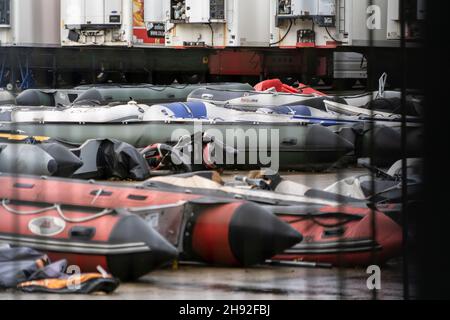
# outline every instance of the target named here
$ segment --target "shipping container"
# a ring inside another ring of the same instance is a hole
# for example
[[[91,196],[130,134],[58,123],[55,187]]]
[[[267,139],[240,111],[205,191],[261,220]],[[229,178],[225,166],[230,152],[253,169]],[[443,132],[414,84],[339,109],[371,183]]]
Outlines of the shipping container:
[[[55,47],[60,45],[59,22],[60,0],[0,0],[0,46],[7,46],[42,47]]]
[[[131,0],[61,0],[61,9],[60,13],[61,21],[61,46],[88,46],[92,45],[101,46],[132,46],[133,14],[133,5]]]
[[[191,46],[220,48],[229,47],[268,47],[270,39],[269,16],[269,0],[248,0],[244,1],[234,0],[202,0],[200,5],[192,3],[188,0],[184,1],[165,0],[171,2],[170,19],[166,24],[166,45],[170,47],[193,47]]]
[[[370,4],[368,0],[345,0],[345,32],[348,36],[348,45],[359,47],[367,47],[371,44],[376,47],[400,47],[400,15],[399,0],[372,0]],[[406,22],[406,39],[410,45],[423,37],[425,13],[425,0],[405,0]]]
[[[342,0],[270,0],[270,34],[271,42],[270,46],[284,48],[308,48],[312,47],[321,48],[335,48],[342,43],[342,39],[337,39],[331,35],[336,34],[339,16],[339,11]]]

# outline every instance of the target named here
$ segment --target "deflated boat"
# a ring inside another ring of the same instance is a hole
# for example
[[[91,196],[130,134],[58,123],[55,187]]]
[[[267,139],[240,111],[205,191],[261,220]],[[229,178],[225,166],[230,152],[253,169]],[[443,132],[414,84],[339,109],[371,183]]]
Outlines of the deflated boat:
[[[182,253],[183,259],[198,260],[209,263],[235,266],[261,263],[273,256],[301,241],[301,235],[267,210],[255,204],[237,200],[211,197],[155,188],[146,189],[129,186],[89,183],[80,181],[51,178],[19,177],[0,175],[1,186],[0,197],[3,201],[0,238],[6,242],[25,241],[43,251],[81,263],[89,269],[99,264],[108,268],[115,275],[135,278],[160,264],[174,258],[174,248],[152,234],[151,225]],[[112,208],[127,208],[126,213],[121,210]]]

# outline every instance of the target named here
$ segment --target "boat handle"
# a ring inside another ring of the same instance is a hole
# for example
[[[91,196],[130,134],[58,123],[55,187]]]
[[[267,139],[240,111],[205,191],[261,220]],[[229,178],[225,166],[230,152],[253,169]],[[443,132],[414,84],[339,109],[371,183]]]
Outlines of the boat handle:
[[[282,142],[283,145],[296,145],[298,141],[297,139],[293,138],[286,138],[288,139],[283,139]]]

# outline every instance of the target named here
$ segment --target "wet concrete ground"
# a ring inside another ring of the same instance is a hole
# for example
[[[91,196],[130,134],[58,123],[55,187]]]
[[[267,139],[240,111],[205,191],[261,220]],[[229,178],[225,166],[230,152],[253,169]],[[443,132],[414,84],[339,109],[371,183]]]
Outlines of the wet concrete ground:
[[[203,266],[181,266],[177,269],[168,269],[156,271],[142,278],[138,282],[122,284],[115,293],[108,295],[93,295],[89,296],[75,295],[27,294],[8,292],[0,293],[0,299],[140,299],[138,300],[157,299],[189,300],[193,299],[204,300],[217,299],[226,300],[288,299],[297,300],[334,299],[353,300],[370,299],[374,298],[373,291],[368,289],[366,283],[368,275],[365,269],[320,269],[260,266],[248,269],[214,268]],[[381,290],[376,292],[376,299],[402,299],[402,291],[401,263],[395,262],[381,268]]]
[[[174,299],[178,300],[193,299],[217,299],[232,300],[255,299],[346,299],[350,300],[361,299],[402,299],[403,289],[401,260],[397,260],[381,267],[381,289],[375,293],[367,288],[366,281],[369,276],[364,268],[346,269],[333,268],[329,269],[290,267],[282,267],[260,266],[246,269],[232,268],[217,268],[198,265],[181,265],[176,268],[169,268],[153,272],[134,283],[123,283],[113,295],[93,295],[89,296],[71,295],[63,295],[23,294],[9,291],[0,293],[0,299],[134,299]],[[366,169],[350,169],[337,172],[312,174],[294,173],[287,173],[283,174],[286,178],[317,188],[323,188],[339,179],[358,174],[364,173]],[[242,172],[232,172],[227,174],[226,180],[230,179],[235,174],[245,174]]]

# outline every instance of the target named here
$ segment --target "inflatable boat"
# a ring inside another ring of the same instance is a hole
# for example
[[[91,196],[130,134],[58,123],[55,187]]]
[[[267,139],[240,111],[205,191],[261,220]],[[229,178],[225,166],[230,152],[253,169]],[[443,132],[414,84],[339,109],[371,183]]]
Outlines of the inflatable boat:
[[[193,174],[168,177],[158,177],[148,180],[144,185],[166,190],[183,191],[192,194],[226,197],[233,199],[239,198],[257,203],[289,224],[303,235],[304,240],[271,260],[281,260],[317,262],[349,266],[368,265],[374,263],[383,263],[390,259],[399,255],[401,251],[402,235],[401,227],[397,223],[382,212],[372,210],[367,206],[367,202],[356,199],[346,199],[346,203],[340,202],[344,198],[329,193],[296,185],[297,189],[305,190],[304,195],[285,194],[278,192],[263,190],[240,188],[220,184],[210,179]],[[377,226],[377,236],[372,237],[371,222],[373,218]]]
[[[359,123],[349,126],[340,126],[335,128],[329,127],[338,135],[354,144],[354,156],[357,158],[371,158],[373,165],[380,167],[388,167],[398,160],[403,157],[402,144],[402,129],[400,124],[382,125],[370,123]],[[419,123],[407,123],[406,130],[406,138],[405,155],[409,158],[423,157],[424,135],[424,127]]]
[[[292,208],[275,207],[271,210],[284,221],[288,223],[303,235],[306,240],[285,251],[284,253],[273,258],[273,260],[304,261],[312,262],[329,263],[335,266],[365,266],[373,264],[382,264],[392,258],[397,257],[401,254],[402,246],[402,229],[397,223],[383,213],[366,208],[360,208],[352,206],[341,205],[336,207],[329,207],[325,206],[315,209],[305,207],[303,211],[293,212]],[[376,235],[372,231],[372,221],[376,226]]]
[[[316,124],[327,127],[342,138],[346,139],[355,146],[355,157],[369,157],[371,153],[371,146],[373,145],[375,164],[380,165],[390,165],[401,156],[401,124],[398,119],[376,118],[370,118],[363,116],[346,116],[324,112],[315,108],[301,105],[281,106],[259,108],[254,112],[239,111],[247,108],[228,108],[220,107],[204,102],[189,102],[185,103],[177,103],[152,106],[149,110],[153,119],[181,118],[186,119],[209,119],[239,122],[253,120],[261,124],[265,122],[293,124],[297,121],[312,125]],[[423,136],[423,129],[420,120],[416,118],[409,118],[407,125],[407,156],[416,157],[420,155]],[[375,139],[372,144],[371,138]],[[323,140],[324,145],[328,144]],[[320,148],[318,143],[316,148]]]
[[[80,144],[89,139],[108,138],[121,140],[141,149],[156,143],[177,142],[181,137],[190,136],[199,131],[206,133],[237,149],[243,157],[226,164],[230,167],[240,167],[244,168],[270,166],[270,160],[263,159],[262,155],[272,155],[278,158],[280,168],[303,169],[307,168],[320,169],[327,168],[353,149],[353,145],[330,130],[321,126],[313,125],[301,120],[291,119],[287,116],[242,113],[224,113],[223,108],[218,108],[205,103],[180,103],[151,106],[130,102],[124,105],[102,107],[76,106],[63,109],[47,108],[25,108],[9,111],[10,121],[0,122],[0,128],[23,131],[31,135],[43,135],[71,143]],[[213,115],[214,109],[219,112]]]
[[[20,93],[17,97],[16,102],[17,106],[25,106],[29,107],[36,106],[47,106],[52,107],[61,106],[65,106],[69,105],[75,101],[77,97],[85,91],[81,89],[27,89]]]
[[[102,209],[88,204],[80,206],[67,206],[64,201],[48,202],[44,199],[32,200],[34,192],[38,192],[38,186],[33,184],[33,179],[22,180],[21,178],[9,177],[8,183],[2,180],[2,191],[16,194],[7,196],[2,193],[0,208],[0,241],[14,245],[26,246],[48,254],[52,260],[66,259],[70,265],[79,266],[81,272],[95,272],[98,265],[123,280],[129,280],[136,279],[172,260],[177,258],[177,250],[143,220],[135,215],[119,209]],[[57,185],[53,192],[62,194],[65,189],[59,189],[62,185]],[[45,193],[51,191],[40,189]]]
[[[160,86],[148,85],[144,85],[136,87],[123,86],[119,87],[95,87],[90,89],[79,95],[77,99],[74,102],[75,105],[83,105],[91,103],[94,105],[106,105],[110,103],[126,103],[130,101],[135,101],[144,104],[151,104],[172,102],[181,101],[185,101],[190,93],[194,90],[204,87],[215,89],[234,89],[249,90],[253,88],[248,84],[233,83],[206,83],[202,84],[195,84]]]
[[[224,88],[248,90],[252,89],[251,85],[238,83],[206,83],[202,84],[175,85],[163,86],[145,84],[135,85],[116,85],[118,84],[81,86],[70,89],[29,89],[25,90],[18,95],[16,103],[19,106],[46,106],[50,107],[65,106],[71,105],[72,103],[85,105],[89,103],[93,105],[106,105],[112,103],[126,103],[132,100],[137,102],[150,104],[164,102],[185,101],[190,92],[201,87]]]
[[[186,101],[193,101],[208,102],[218,106],[249,107],[254,107],[277,106],[289,104],[300,104],[304,101],[319,96],[315,94],[288,93],[278,92],[271,90],[261,92],[245,90],[237,90],[217,88],[200,88],[191,92]]]
[[[331,103],[327,101],[326,106],[327,109],[340,114],[351,115],[357,115],[374,116],[380,118],[387,118],[400,117],[401,111],[401,92],[395,91],[386,91],[382,92],[376,91],[354,96],[345,96],[339,97],[341,101],[335,101],[335,103]],[[420,117],[423,115],[422,100],[419,96],[407,95],[405,99],[406,112],[409,117]]]
[[[51,246],[53,234],[58,230],[58,235],[67,237],[72,232],[77,240],[73,245],[81,249],[97,245],[97,240],[107,238],[118,248],[127,247],[123,242],[152,248],[149,253],[156,252],[156,258],[162,256],[164,261],[174,257],[173,251],[163,241],[159,244],[164,250],[158,251],[158,241],[154,244],[143,241],[141,229],[149,235],[149,225],[153,227],[181,252],[183,259],[200,261],[215,264],[234,266],[250,265],[261,263],[302,240],[301,235],[292,228],[265,209],[255,204],[239,200],[209,197],[166,189],[147,188],[51,178],[0,175],[0,198],[3,202],[4,217],[0,221],[2,240],[19,241],[26,239],[30,243],[41,243],[40,250],[59,253],[63,257],[71,258],[70,250],[65,251],[63,246],[55,249]],[[121,263],[140,274],[140,268],[150,269],[156,264],[139,260],[141,256],[121,255],[119,250],[115,274],[120,274]],[[32,234],[30,220],[46,215],[58,217],[46,234]],[[126,208],[126,212],[132,212],[135,216],[125,218],[122,228],[113,228],[110,222],[119,219],[121,210],[115,208]],[[76,211],[87,207],[96,209],[89,214],[81,214]],[[31,203],[45,204],[43,208],[26,207]],[[95,256],[93,260],[87,259],[85,263],[99,264]],[[108,237],[110,228],[117,237]],[[82,225],[71,225],[69,221],[77,221]],[[71,261],[77,263],[76,255]],[[89,219],[87,221],[72,219]]]
[[[368,167],[372,174],[364,174],[344,179],[337,182],[325,189],[325,191],[334,193],[349,197],[370,201],[374,203],[401,203],[402,199],[402,161],[400,160],[391,166],[387,172],[385,172],[377,168]],[[422,168],[423,164],[421,159],[412,159],[407,159],[407,179],[408,193],[406,199],[410,201],[414,200],[423,188],[423,175]]]

